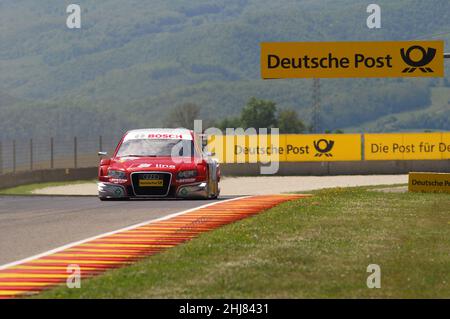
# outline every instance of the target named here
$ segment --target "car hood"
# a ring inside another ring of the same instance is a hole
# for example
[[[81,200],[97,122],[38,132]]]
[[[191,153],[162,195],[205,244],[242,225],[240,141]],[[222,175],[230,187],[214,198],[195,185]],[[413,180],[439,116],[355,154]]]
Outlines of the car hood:
[[[111,159],[110,169],[114,169],[125,170],[130,172],[139,171],[174,171],[192,169],[196,168],[197,164],[201,163],[200,159],[195,158],[193,159],[189,157],[182,157],[174,159],[170,157],[122,157],[118,158]]]

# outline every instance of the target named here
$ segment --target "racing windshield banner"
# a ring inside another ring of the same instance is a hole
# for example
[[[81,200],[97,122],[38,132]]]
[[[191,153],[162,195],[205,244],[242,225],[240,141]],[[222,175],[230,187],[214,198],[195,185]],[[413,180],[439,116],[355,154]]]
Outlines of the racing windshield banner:
[[[209,138],[208,143],[208,151],[215,153],[215,157],[222,163],[255,163],[259,162],[263,163],[274,162],[312,162],[335,161],[354,161],[361,160],[362,156],[361,145],[361,138],[360,134],[332,134],[314,135],[286,134],[284,135],[246,135],[214,136]]]
[[[261,75],[263,79],[302,78],[337,78],[378,77],[444,77],[444,41],[383,41],[381,42],[267,42],[261,43]]]
[[[135,130],[129,133],[125,136],[124,141],[136,139],[147,139],[170,140],[192,140],[192,136],[189,134],[187,134],[183,131],[172,130],[172,132],[162,131],[151,129],[153,130],[147,130]]]

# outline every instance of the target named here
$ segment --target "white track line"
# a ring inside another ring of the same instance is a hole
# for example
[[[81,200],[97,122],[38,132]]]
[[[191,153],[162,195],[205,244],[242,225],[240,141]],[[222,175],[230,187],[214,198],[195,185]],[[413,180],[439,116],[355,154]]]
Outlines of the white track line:
[[[244,196],[226,200],[218,201],[200,206],[187,210],[176,213],[171,214],[163,217],[146,221],[133,225],[113,231],[94,236],[86,239],[71,243],[65,245],[42,253],[29,257],[13,262],[0,266],[0,270],[4,270],[8,268],[16,266],[33,260],[53,254],[90,241],[103,237],[130,230],[149,224],[165,220],[181,215],[203,208],[211,206],[219,203],[223,203],[251,197],[254,196]]]

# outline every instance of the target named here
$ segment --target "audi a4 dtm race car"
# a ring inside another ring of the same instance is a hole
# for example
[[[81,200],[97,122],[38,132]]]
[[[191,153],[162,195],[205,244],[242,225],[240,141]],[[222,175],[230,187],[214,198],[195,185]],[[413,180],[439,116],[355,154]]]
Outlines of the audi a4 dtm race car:
[[[98,172],[98,195],[100,200],[170,197],[200,199],[213,199],[219,196],[220,167],[217,161],[209,154],[203,151],[201,136],[187,129],[141,129],[127,132],[118,144],[112,157],[101,159]],[[102,156],[106,156],[106,152],[98,152]]]

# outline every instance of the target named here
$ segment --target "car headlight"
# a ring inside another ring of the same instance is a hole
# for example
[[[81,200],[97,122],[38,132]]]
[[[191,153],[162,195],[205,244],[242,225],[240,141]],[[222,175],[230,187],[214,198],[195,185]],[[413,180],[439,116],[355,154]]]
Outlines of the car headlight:
[[[126,173],[124,171],[114,170],[109,170],[108,173],[108,177],[112,179],[126,180]]]
[[[197,176],[198,175],[198,171],[196,170],[186,170],[182,171],[179,171],[177,175],[177,179],[184,179],[193,178]]]

